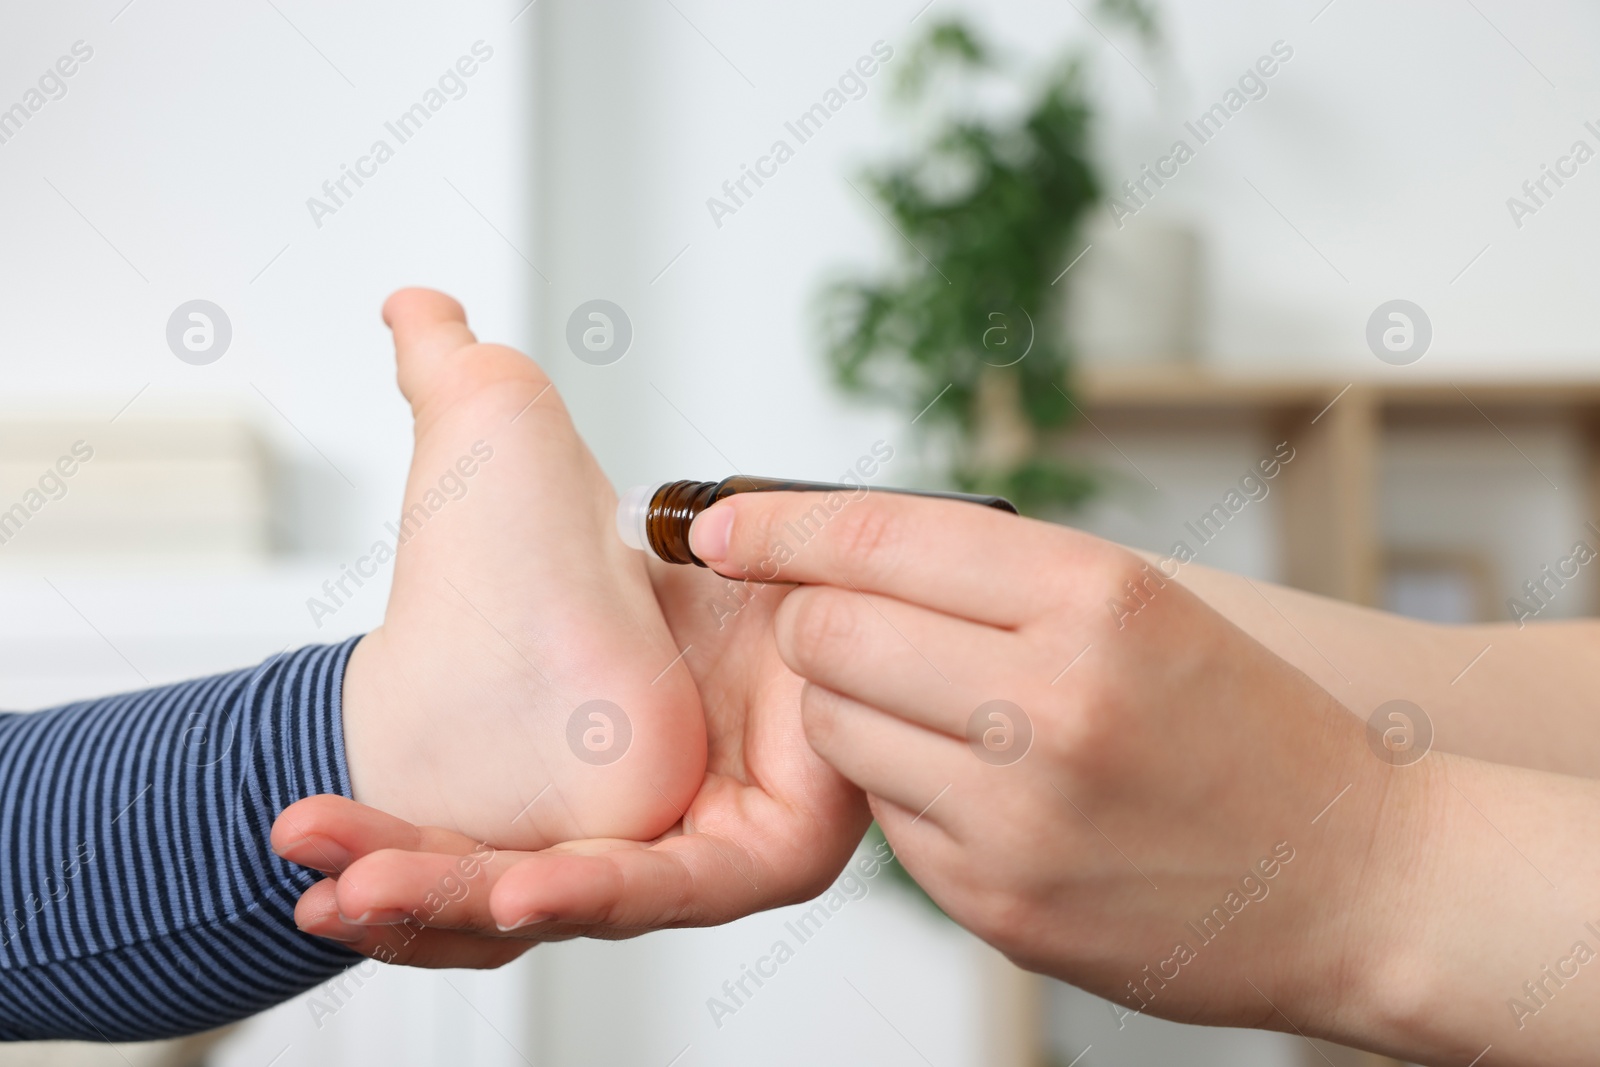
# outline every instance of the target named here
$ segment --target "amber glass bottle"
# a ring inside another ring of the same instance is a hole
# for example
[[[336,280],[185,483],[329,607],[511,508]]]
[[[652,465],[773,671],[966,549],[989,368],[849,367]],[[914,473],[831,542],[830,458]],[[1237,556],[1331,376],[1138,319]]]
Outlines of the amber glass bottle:
[[[623,541],[635,549],[648,550],[669,563],[705,566],[689,549],[689,529],[696,516],[720,500],[739,493],[789,491],[845,494],[853,498],[864,492],[883,492],[965,502],[991,507],[1015,514],[1017,509],[1003,497],[803,481],[736,475],[717,482],[684,480],[630,489],[619,502],[616,525]]]

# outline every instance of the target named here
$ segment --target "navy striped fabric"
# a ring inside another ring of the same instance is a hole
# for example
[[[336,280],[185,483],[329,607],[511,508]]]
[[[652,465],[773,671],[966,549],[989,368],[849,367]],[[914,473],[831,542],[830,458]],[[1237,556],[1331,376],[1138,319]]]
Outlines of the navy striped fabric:
[[[141,1040],[197,1032],[248,1016],[310,988],[361,959],[344,948],[297,931],[292,912],[300,894],[321,877],[275,857],[268,837],[275,815],[298,798],[320,793],[351,794],[343,747],[340,694],[353,639],[343,645],[306,648],[236,673],[28,714],[0,715],[0,1039]]]

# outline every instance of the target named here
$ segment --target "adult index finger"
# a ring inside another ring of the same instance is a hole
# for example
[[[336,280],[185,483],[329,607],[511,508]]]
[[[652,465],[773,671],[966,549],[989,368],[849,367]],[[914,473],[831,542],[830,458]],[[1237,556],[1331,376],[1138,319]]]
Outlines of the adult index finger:
[[[739,494],[721,501],[694,519],[689,541],[694,554],[726,577],[829,585],[881,594],[989,625],[1013,627],[1039,614],[1061,595],[1046,576],[1059,572],[1062,561],[1094,553],[1095,540],[1085,535],[976,504],[865,490],[858,492],[767,492]]]

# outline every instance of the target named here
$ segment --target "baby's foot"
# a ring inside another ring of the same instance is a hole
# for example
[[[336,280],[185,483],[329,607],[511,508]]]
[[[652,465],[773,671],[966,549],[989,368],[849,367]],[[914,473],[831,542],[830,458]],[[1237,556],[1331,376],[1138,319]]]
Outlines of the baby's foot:
[[[453,298],[415,288],[393,294],[383,311],[395,337],[400,385],[414,412],[415,450],[399,523],[400,544],[385,622],[356,646],[344,684],[346,743],[356,799],[416,823],[442,825],[505,848],[536,849],[571,838],[652,839],[676,824],[702,780],[707,756],[699,696],[656,604],[642,554],[628,550],[614,534],[615,495],[540,367],[512,349],[477,342]]]

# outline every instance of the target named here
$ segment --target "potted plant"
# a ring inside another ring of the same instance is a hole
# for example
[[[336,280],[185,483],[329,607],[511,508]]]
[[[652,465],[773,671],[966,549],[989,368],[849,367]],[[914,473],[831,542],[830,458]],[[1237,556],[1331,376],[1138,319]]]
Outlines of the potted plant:
[[[1042,71],[1015,114],[984,113],[973,106],[991,80],[1014,80],[1013,67],[962,21],[936,23],[912,48],[895,86],[895,102],[929,130],[920,152],[868,169],[859,186],[892,228],[897,261],[885,272],[841,278],[824,287],[817,309],[827,355],[838,382],[849,392],[888,400],[905,410],[933,445],[946,478],[961,490],[1007,495],[1027,514],[1059,512],[1082,502],[1095,487],[1089,473],[1042,448],[1044,441],[1073,420],[1072,355],[1062,311],[1063,277],[1083,245],[1078,233],[1102,193],[1089,142],[1093,111],[1079,59],[1069,57]],[[1131,25],[1146,41],[1154,40],[1154,22],[1143,0],[1103,0],[1099,9]]]

